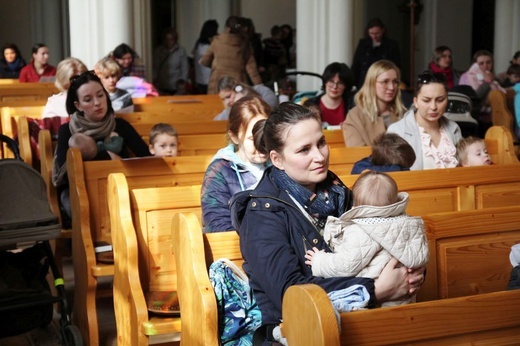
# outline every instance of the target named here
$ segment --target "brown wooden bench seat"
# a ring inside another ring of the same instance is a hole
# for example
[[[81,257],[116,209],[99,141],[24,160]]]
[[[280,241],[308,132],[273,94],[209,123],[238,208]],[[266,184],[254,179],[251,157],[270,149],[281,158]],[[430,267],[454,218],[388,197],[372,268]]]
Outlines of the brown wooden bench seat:
[[[73,263],[75,272],[84,274],[75,276],[74,316],[81,331],[86,344],[93,345],[98,344],[98,332],[96,306],[97,285],[99,276],[114,276],[114,265],[97,262],[94,250],[94,244],[98,242],[106,242],[111,243],[110,220],[108,212],[107,191],[107,178],[110,173],[124,173],[131,188],[166,186],[185,186],[201,184],[206,169],[211,157],[207,156],[163,158],[140,158],[121,160],[84,162],[81,157],[81,153],[76,149],[69,149],[67,156],[67,169],[69,181],[72,216],[72,245]]]
[[[0,101],[9,101],[32,100],[44,100],[46,101],[48,97],[58,92],[57,88],[55,87],[54,83],[41,83],[18,83],[0,84]]]
[[[305,345],[351,345],[394,344],[470,344],[477,341],[492,344],[517,344],[520,340],[520,310],[515,305],[520,303],[520,290],[505,292],[511,269],[509,258],[511,246],[520,242],[520,206],[427,215],[425,219],[430,249],[430,259],[425,282],[419,293],[424,302],[397,307],[342,313],[339,333],[331,303],[323,290],[317,286],[311,285],[293,286],[286,291],[283,303],[283,332],[290,344]]]

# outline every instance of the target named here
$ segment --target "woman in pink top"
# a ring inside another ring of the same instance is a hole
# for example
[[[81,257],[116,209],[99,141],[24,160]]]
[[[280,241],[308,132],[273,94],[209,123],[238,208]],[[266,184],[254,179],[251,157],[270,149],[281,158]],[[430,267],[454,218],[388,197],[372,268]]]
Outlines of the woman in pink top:
[[[32,51],[32,59],[29,64],[24,67],[20,72],[19,79],[20,82],[39,82],[42,77],[54,77],[56,74],[56,67],[48,64],[49,53],[49,49],[46,45],[42,43],[38,43],[33,46]]]

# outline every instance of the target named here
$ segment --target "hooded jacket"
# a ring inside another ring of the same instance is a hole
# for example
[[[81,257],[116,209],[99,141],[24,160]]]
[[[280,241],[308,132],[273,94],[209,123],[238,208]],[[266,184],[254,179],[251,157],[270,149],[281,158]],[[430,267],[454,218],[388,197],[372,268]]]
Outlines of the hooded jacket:
[[[338,218],[329,216],[324,231],[324,238],[333,250],[335,254],[321,253],[316,253],[313,258],[313,273],[318,276],[329,277],[354,275],[377,278],[388,261],[394,257],[405,266],[411,268],[417,268],[425,266],[428,261],[428,245],[423,222],[420,217],[411,217],[404,214],[410,198],[406,192],[400,192],[397,202],[387,206],[374,206],[364,205],[352,208]]]
[[[233,230],[229,208],[229,201],[234,194],[252,187],[258,182],[257,176],[263,172],[263,167],[258,166],[258,171],[256,176],[252,171],[254,168],[245,164],[234,151],[234,145],[231,144],[226,147],[219,150],[212,160],[206,171],[201,191],[201,204],[203,217],[204,233]]]
[[[318,285],[328,292],[336,291],[357,284],[365,286],[371,296],[369,307],[374,306],[374,280],[367,278],[346,277],[330,278],[325,279],[313,276],[311,268],[306,265],[304,256],[307,250],[315,247],[330,252],[321,234],[303,213],[286,191],[280,189],[273,180],[271,173],[273,166],[266,169],[262,178],[254,190],[242,192],[235,195],[231,202],[231,213],[233,220],[233,224],[238,231],[240,238],[240,248],[245,261],[243,267],[250,279],[250,285],[262,313],[263,324],[279,324],[282,317],[282,299],[287,288],[293,285],[313,283]],[[351,192],[347,191],[349,202],[345,204],[350,207]]]

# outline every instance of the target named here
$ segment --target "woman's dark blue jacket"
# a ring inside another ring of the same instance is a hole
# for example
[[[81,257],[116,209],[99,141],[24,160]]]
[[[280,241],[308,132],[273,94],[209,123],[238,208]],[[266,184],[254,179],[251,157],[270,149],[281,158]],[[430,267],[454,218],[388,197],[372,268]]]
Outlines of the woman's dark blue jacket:
[[[233,224],[239,233],[241,251],[245,261],[243,267],[250,279],[250,284],[262,313],[263,324],[279,324],[282,318],[282,299],[287,288],[293,285],[312,283],[321,286],[325,291],[329,292],[348,287],[355,284],[360,284],[366,287],[371,296],[370,306],[374,305],[374,279],[353,277],[321,278],[312,276],[312,269],[306,265],[304,256],[307,250],[313,247],[330,251],[319,232],[300,210],[287,192],[280,190],[273,180],[271,174],[273,167],[269,167],[265,172],[257,187],[252,191],[246,191],[235,194],[231,202],[231,213],[233,220]],[[346,193],[350,200],[351,193]],[[350,209],[351,202],[346,203]]]

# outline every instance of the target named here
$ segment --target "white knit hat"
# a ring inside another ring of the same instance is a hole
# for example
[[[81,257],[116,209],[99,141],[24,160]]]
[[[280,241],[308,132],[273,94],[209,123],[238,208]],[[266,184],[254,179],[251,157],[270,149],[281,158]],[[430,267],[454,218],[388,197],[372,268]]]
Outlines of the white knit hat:
[[[510,260],[513,267],[515,267],[519,265],[520,263],[520,244],[517,244],[511,247]]]

